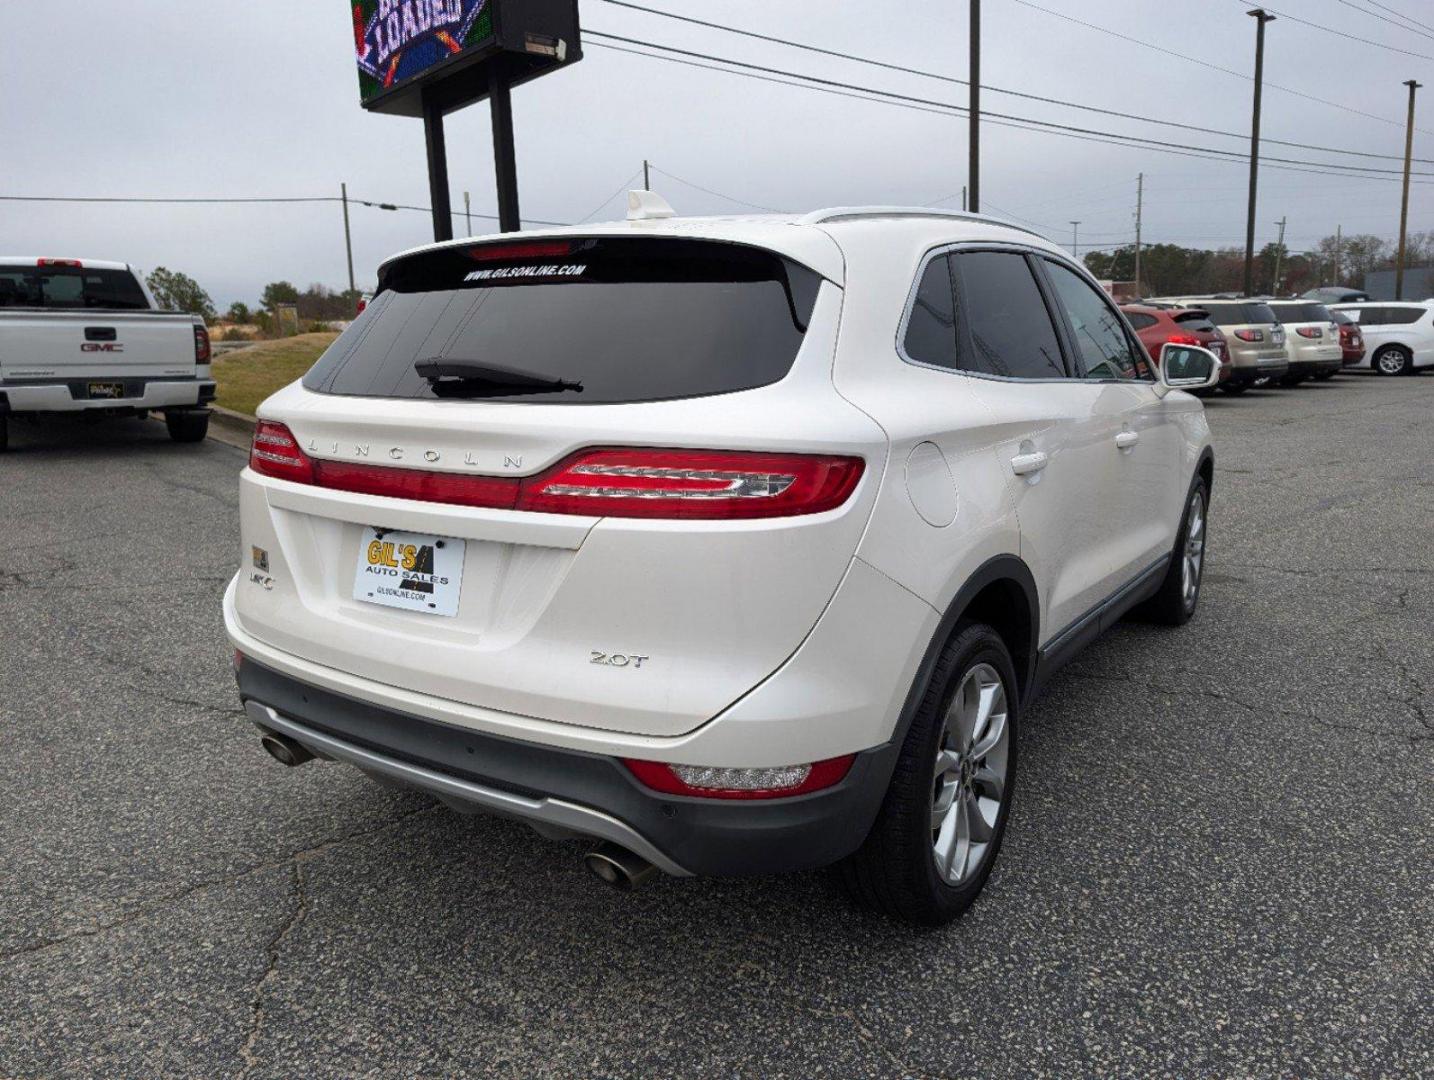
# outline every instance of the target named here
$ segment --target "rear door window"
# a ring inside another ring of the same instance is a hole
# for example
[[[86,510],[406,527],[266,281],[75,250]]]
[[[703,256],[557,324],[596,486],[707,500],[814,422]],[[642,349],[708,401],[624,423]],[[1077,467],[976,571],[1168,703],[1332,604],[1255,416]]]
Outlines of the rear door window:
[[[1391,325],[1408,325],[1417,322],[1422,316],[1426,314],[1428,309],[1413,307],[1390,307],[1384,309],[1384,323]]]
[[[950,259],[958,290],[958,356],[961,369],[977,373],[1014,378],[1053,379],[1067,377],[1056,330],[1033,272],[1024,254],[1013,252],[979,251],[957,253]]]
[[[370,397],[409,398],[459,397],[566,404],[601,404],[667,400],[741,391],[777,382],[788,374],[803,340],[821,279],[815,272],[771,252],[746,245],[679,239],[566,239],[447,247],[398,260],[385,268],[375,300],[303,378],[304,386],[317,392]],[[414,366],[425,359],[489,372],[480,378],[430,382]],[[551,382],[546,387],[503,382],[502,372]]]
[[[1149,314],[1136,312],[1127,312],[1126,314],[1133,327],[1138,330],[1146,329],[1153,326],[1158,321],[1156,317]]]
[[[1172,313],[1172,319],[1184,330],[1195,332],[1214,332],[1217,328],[1204,311],[1180,311]]]

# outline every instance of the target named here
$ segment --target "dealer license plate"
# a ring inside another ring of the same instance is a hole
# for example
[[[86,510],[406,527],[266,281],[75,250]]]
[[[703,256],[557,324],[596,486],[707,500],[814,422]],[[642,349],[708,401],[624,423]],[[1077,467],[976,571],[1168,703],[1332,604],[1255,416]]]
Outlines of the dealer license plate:
[[[114,382],[89,382],[88,387],[88,394],[91,399],[103,398],[114,399],[124,398],[124,387],[122,383]]]
[[[451,617],[457,615],[466,542],[464,540],[438,537],[367,527],[360,546],[353,593],[353,599],[404,610]]]

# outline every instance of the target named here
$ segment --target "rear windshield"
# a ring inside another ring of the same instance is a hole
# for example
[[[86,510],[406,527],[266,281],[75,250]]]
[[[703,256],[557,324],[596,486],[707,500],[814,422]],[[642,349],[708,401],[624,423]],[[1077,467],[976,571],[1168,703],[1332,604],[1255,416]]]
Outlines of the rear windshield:
[[[149,305],[144,292],[132,273],[127,270],[28,266],[0,265],[0,307],[71,309],[148,310]]]
[[[302,379],[309,390],[344,395],[397,398],[465,398],[591,404],[654,401],[734,392],[775,383],[789,373],[804,336],[821,279],[813,271],[765,250],[737,244],[676,239],[553,239],[452,247],[399,260],[385,269],[376,298]],[[432,360],[424,376],[414,366]]]
[[[1279,321],[1272,309],[1267,304],[1243,302],[1241,303],[1214,303],[1202,304],[1203,309],[1207,311],[1212,322],[1219,326],[1251,324],[1273,324]]]
[[[1295,323],[1327,323],[1332,321],[1329,311],[1322,304],[1312,303],[1270,305],[1272,309],[1281,321]]]
[[[1189,310],[1172,312],[1172,320],[1186,329],[1197,332],[1207,332],[1214,331],[1216,327],[1205,310]]]

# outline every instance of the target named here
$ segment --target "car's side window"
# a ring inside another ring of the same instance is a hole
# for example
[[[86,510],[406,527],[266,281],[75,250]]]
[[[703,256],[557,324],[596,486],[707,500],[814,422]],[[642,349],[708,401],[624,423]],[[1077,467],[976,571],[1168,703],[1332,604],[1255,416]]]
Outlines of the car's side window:
[[[959,368],[976,373],[1017,378],[1052,379],[1067,377],[1057,332],[1031,268],[1023,253],[1001,251],[958,252],[950,258],[958,294],[958,348]]]
[[[1385,309],[1377,308],[1356,309],[1352,312],[1362,326],[1384,325],[1386,321],[1385,316]]]
[[[1115,309],[1102,294],[1070,268],[1051,260],[1045,260],[1045,267],[1059,303],[1067,317],[1088,379],[1144,379],[1146,370],[1144,358],[1132,345]]]
[[[908,318],[903,347],[908,358],[921,363],[950,368],[957,368],[956,321],[949,261],[944,254],[930,260],[922,274]]]
[[[1409,325],[1417,322],[1426,312],[1425,308],[1402,307],[1393,307],[1384,309],[1386,323],[1394,325]]]

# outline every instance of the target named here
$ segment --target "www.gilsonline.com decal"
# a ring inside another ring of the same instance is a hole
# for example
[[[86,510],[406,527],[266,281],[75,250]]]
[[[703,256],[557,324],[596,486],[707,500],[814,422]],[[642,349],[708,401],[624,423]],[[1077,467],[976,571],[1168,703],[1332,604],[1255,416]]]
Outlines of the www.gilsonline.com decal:
[[[470,43],[469,36],[488,5],[488,0],[366,0],[352,5],[357,61],[361,73],[370,77],[386,88],[417,75],[442,60],[461,51]]]

